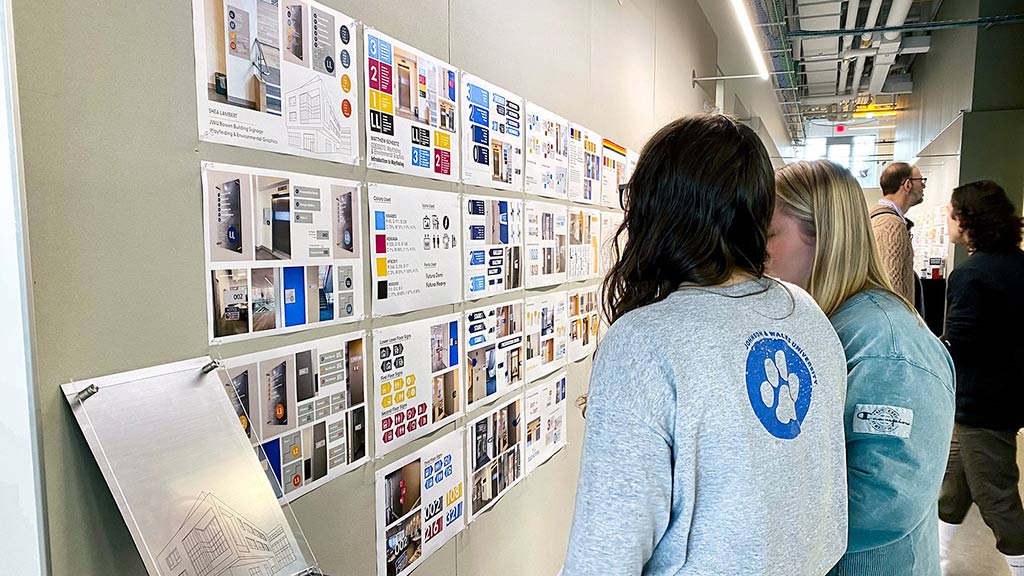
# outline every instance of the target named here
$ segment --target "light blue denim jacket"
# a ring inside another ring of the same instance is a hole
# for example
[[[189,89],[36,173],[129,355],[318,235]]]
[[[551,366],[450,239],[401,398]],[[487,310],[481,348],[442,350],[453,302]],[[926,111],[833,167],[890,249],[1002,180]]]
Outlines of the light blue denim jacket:
[[[947,460],[955,409],[955,379],[952,361],[944,346],[906,305],[889,293],[872,289],[849,298],[830,319],[842,343],[847,358],[848,384],[844,418],[845,422],[849,504],[849,535],[847,552],[830,574],[836,576],[940,576],[937,535],[937,499]]]

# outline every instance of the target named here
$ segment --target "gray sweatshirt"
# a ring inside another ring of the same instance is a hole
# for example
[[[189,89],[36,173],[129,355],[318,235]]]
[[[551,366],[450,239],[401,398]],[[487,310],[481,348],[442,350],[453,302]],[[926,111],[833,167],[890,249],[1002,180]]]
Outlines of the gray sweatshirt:
[[[792,285],[765,279],[717,289],[684,288],[658,303],[630,312],[614,323],[598,349],[588,396],[585,439],[574,519],[563,576],[676,575],[734,576],[739,575],[821,576],[845,553],[847,542],[847,500],[843,420],[847,369],[843,349],[830,323],[808,294]]]

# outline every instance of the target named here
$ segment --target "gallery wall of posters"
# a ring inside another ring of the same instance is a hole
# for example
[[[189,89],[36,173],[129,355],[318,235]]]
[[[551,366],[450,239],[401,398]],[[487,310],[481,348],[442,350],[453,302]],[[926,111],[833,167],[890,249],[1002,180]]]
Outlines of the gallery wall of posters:
[[[466,450],[469,472],[468,478],[469,500],[468,522],[472,522],[480,514],[493,506],[497,500],[520,481],[524,475],[523,448],[523,396],[519,394],[488,413],[473,420],[466,427]]]
[[[566,199],[568,194],[569,144],[569,124],[567,120],[529,101],[526,104],[526,171],[525,192],[551,198]]]
[[[292,332],[314,327],[363,320],[363,218],[361,186],[358,182],[256,168],[203,162],[202,169],[209,334],[212,343]]]
[[[567,358],[567,328],[566,293],[560,291],[526,298],[525,303],[526,360],[527,381],[532,382],[564,366]]]
[[[377,576],[403,576],[410,573],[427,558],[465,528],[464,449],[464,431],[460,429],[433,442],[376,473],[376,512]]]
[[[596,204],[601,201],[601,174],[602,138],[595,133],[577,124],[570,124],[569,149],[568,196],[570,200],[581,203]]]
[[[522,98],[470,74],[462,72],[462,128],[465,132],[462,151],[463,183],[512,191],[522,191],[524,178],[523,158],[524,134],[523,125],[524,103]]]
[[[251,574],[254,569],[267,576],[292,576],[313,566],[305,541],[298,540],[262,469],[216,374],[202,370],[212,359],[205,357],[69,384],[61,387],[150,575],[200,574],[196,566],[217,567],[217,574]],[[243,530],[249,534],[245,541],[230,536]],[[81,396],[91,385],[97,388],[95,395]],[[210,547],[196,546],[196,541],[218,543]]]
[[[193,5],[199,133],[201,140],[359,165],[359,92],[357,66],[359,55],[355,23],[352,18],[312,0],[193,0]]]
[[[567,374],[563,372],[526,391],[525,396],[526,445],[525,452],[526,474],[528,474],[548,460],[566,445],[565,425],[567,420],[566,384]]]
[[[619,184],[626,184],[627,153],[626,149],[620,145],[608,139],[603,139],[603,153],[601,177],[602,182],[601,189],[601,205],[610,208],[621,208],[619,204]]]
[[[373,330],[373,350],[376,408],[373,413],[376,424],[375,456],[380,457],[416,439],[427,435],[456,418],[462,413],[461,384],[461,315],[452,314]]]
[[[470,300],[505,293],[522,287],[523,202],[517,199],[476,196],[464,196],[464,209],[462,217],[465,270],[465,298]]]
[[[525,379],[524,305],[522,299],[471,310],[465,312],[466,384],[466,394],[467,412],[489,403],[522,385]]]
[[[525,283],[527,288],[533,288],[554,285],[565,282],[567,277],[567,239],[568,231],[566,205],[527,201],[525,207],[526,224],[525,229],[526,267]]]
[[[368,190],[371,225],[373,315],[380,316],[395,314],[458,302],[462,295],[460,212],[459,195],[452,193],[371,183]]]
[[[360,332],[332,337],[223,360],[222,382],[245,432],[257,450],[260,461],[278,497],[289,502],[367,462],[365,334]]]
[[[624,219],[624,212],[601,211],[601,245],[600,249],[601,253],[599,275],[604,276],[608,272],[616,260],[614,241],[615,236]],[[620,248],[624,247],[625,239],[625,234],[620,239]]]
[[[569,361],[576,362],[589,357],[595,351],[600,329],[600,286],[594,286],[567,291],[569,326],[568,347]]]
[[[449,64],[367,26],[364,30],[365,49],[367,166],[371,168],[448,181],[457,181],[459,177],[459,87],[458,70]]]
[[[570,206],[568,210],[569,214],[569,229],[567,257],[568,264],[567,271],[567,280],[572,281],[586,280],[597,277],[599,273],[600,241],[600,212],[596,210],[588,210]]]

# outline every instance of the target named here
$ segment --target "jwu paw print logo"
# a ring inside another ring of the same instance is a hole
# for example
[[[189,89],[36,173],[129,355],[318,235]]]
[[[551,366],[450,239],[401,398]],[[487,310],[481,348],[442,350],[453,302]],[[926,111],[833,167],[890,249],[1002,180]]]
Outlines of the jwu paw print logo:
[[[764,337],[755,341],[749,348],[746,366],[746,379],[748,395],[753,411],[768,432],[779,439],[794,439],[800,434],[802,424],[810,408],[813,385],[813,373],[800,349],[787,337]]]

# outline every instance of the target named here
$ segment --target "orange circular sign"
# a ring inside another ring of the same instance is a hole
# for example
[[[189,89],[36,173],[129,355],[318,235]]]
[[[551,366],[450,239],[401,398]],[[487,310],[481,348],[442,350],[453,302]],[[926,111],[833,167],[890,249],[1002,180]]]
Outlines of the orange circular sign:
[[[301,475],[297,474],[293,476],[292,483],[294,487],[299,487],[301,484]]]
[[[275,414],[276,418],[280,419],[284,417],[285,412],[285,408],[284,405],[279,403],[278,405],[277,403],[275,410]]]
[[[350,101],[346,98],[342,103],[342,109],[343,115],[347,118],[351,116],[352,111],[352,107]]]
[[[351,78],[346,74],[341,75],[341,85],[345,93],[350,92],[351,88]]]

